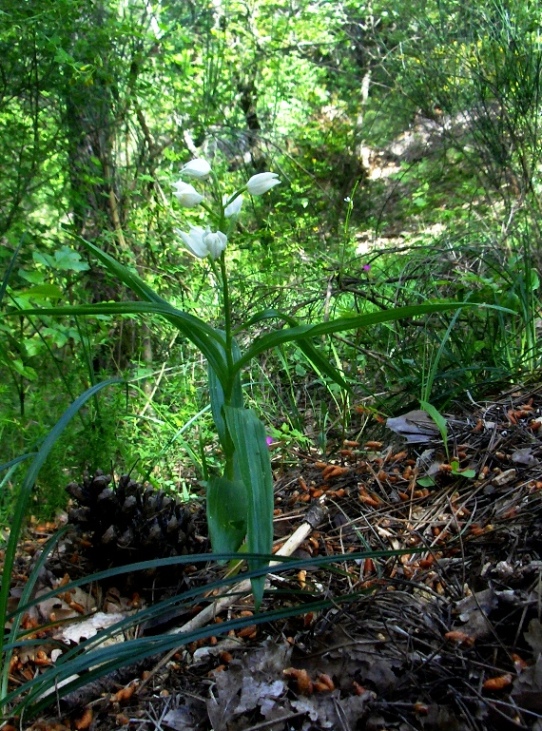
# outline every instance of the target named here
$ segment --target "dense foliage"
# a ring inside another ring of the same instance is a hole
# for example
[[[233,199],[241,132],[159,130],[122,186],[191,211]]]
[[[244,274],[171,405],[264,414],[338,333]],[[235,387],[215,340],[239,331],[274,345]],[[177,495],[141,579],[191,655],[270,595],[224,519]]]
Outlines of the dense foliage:
[[[293,443],[323,447],[361,427],[353,406],[362,402],[386,414],[422,399],[444,407],[470,393],[473,397],[535,374],[541,363],[537,342],[540,251],[540,121],[541,12],[536,3],[487,0],[466,7],[457,0],[424,3],[237,0],[153,3],[148,0],[39,0],[29,3],[3,1],[0,62],[0,235],[1,299],[0,346],[2,464],[37,449],[65,408],[90,386],[119,373],[129,380],[126,388],[113,387],[96,392],[70,424],[40,473],[36,494],[51,512],[65,503],[63,487],[75,471],[114,468],[135,471],[158,486],[183,492],[186,477],[212,467],[217,448],[210,424],[204,362],[188,341],[167,324],[131,315],[89,318],[13,317],[14,310],[127,299],[127,291],[88,255],[83,239],[116,257],[176,306],[219,324],[208,264],[191,258],[173,230],[204,222],[204,211],[180,209],[171,193],[182,164],[195,157],[206,158],[233,189],[263,169],[279,172],[282,180],[272,199],[254,198],[241,217],[235,247],[228,251],[237,325],[268,306],[312,323],[445,299],[500,305],[518,313],[482,309],[383,324],[346,334],[320,345],[354,391],[345,391],[321,373],[314,374],[302,352],[284,345],[253,364],[243,386],[247,399],[266,418],[270,435],[286,449]],[[15,480],[20,464],[0,476]]]

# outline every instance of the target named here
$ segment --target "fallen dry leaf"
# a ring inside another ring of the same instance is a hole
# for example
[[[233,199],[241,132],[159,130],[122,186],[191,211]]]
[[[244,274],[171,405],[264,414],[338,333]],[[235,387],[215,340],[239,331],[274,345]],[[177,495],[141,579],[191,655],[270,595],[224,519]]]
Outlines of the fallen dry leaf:
[[[108,628],[114,624],[125,619],[127,615],[118,613],[109,614],[101,612],[97,612],[86,619],[77,621],[73,623],[64,625],[59,631],[55,633],[54,638],[62,641],[68,644],[72,643],[77,644],[82,641],[94,636],[100,631]],[[109,637],[107,641],[112,642],[119,641]]]
[[[406,439],[407,443],[411,444],[428,442],[438,437],[439,433],[438,427],[432,418],[424,410],[413,410],[397,417],[388,418],[385,425],[391,430]]]
[[[513,676],[508,673],[502,675],[488,679],[483,683],[483,689],[487,691],[496,691],[501,690],[506,687],[512,684]]]

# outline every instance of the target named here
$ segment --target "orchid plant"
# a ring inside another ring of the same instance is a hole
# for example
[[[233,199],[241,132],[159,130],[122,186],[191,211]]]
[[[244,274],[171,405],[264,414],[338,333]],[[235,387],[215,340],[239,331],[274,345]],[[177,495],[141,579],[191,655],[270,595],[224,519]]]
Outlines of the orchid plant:
[[[229,554],[240,550],[246,552],[250,571],[266,568],[272,552],[273,530],[273,480],[265,427],[254,410],[245,407],[241,377],[242,371],[252,360],[268,350],[289,342],[296,343],[316,370],[344,388],[349,389],[341,374],[314,345],[325,336],[374,324],[467,306],[467,303],[441,302],[392,309],[313,324],[300,324],[292,317],[273,309],[262,310],[234,331],[232,325],[232,309],[227,268],[227,254],[243,204],[244,195],[259,196],[268,193],[281,182],[277,173],[265,172],[252,176],[244,186],[232,192],[223,191],[221,182],[206,160],[197,158],[186,164],[181,171],[181,179],[173,185],[173,194],[182,208],[202,207],[210,219],[207,226],[193,225],[175,232],[185,247],[194,257],[208,261],[220,294],[221,320],[219,328],[168,303],[136,274],[93,243],[80,239],[81,243],[138,297],[137,301],[111,302],[77,306],[18,310],[16,315],[77,315],[152,314],[164,317],[198,348],[207,361],[211,410],[223,455],[222,474],[212,476],[206,481],[207,518],[214,553]],[[252,326],[263,321],[277,321],[279,326],[249,340],[248,335]],[[266,577],[260,576],[251,580],[256,606],[261,603]],[[187,179],[208,187],[209,195],[201,194]],[[244,331],[245,351],[241,350],[235,336]]]
[[[272,544],[273,484],[265,428],[254,412],[244,407],[240,372],[234,368],[240,356],[240,349],[232,333],[232,314],[226,263],[226,248],[242,206],[244,193],[254,196],[264,195],[280,182],[277,173],[265,172],[252,176],[244,187],[230,194],[222,192],[219,179],[205,160],[197,158],[186,164],[181,171],[182,176],[211,182],[213,205],[206,202],[205,198],[193,186],[182,179],[174,184],[174,194],[181,206],[187,208],[202,205],[216,228],[197,226],[191,226],[188,232],[176,229],[176,233],[190,253],[201,259],[208,258],[221,295],[223,330],[216,331],[219,336],[219,347],[223,354],[226,368],[217,370],[209,364],[209,381],[212,414],[224,457],[224,474],[207,479],[207,519],[213,550],[219,554],[238,550],[246,540],[247,553],[271,554]],[[253,579],[253,589],[257,604],[262,598],[264,578]],[[249,561],[249,568],[257,568],[261,561]]]

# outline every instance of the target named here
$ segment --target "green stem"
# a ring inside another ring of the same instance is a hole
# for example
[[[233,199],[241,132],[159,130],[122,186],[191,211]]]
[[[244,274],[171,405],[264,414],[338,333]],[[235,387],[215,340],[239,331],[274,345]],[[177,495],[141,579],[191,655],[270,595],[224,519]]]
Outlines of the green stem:
[[[200,205],[206,212],[210,214],[211,218],[216,220],[216,214],[214,210],[206,204],[202,202]]]
[[[228,376],[224,385],[224,406],[231,406],[235,379],[234,366],[232,324],[232,311],[227,272],[225,252],[222,253],[218,261],[219,272],[214,262],[211,263],[215,277],[221,289],[221,293],[224,323],[226,364]],[[212,172],[211,179],[219,212],[217,229],[228,236],[231,232],[233,221],[228,222],[225,215],[225,205],[241,194],[241,190],[235,192],[227,201],[223,201],[220,184],[216,175]],[[234,480],[234,456],[235,448],[229,434],[224,445],[225,457],[224,476],[229,480]]]
[[[234,364],[233,360],[232,339],[231,305],[225,259],[225,252],[223,252],[220,258],[220,267],[222,283],[222,292],[224,316],[224,323],[226,356],[228,376],[227,386],[225,390],[225,405],[229,406],[231,402],[234,381],[233,368]],[[225,475],[227,479],[234,480],[234,467],[233,458],[234,454],[233,441],[232,443],[232,449],[227,451],[225,455]]]
[[[224,323],[226,364],[228,376],[226,381],[223,385],[224,393],[224,405],[229,406],[232,400],[233,386],[235,380],[233,352],[232,319],[231,304],[225,258],[225,252],[222,253],[218,261],[219,267],[217,269],[216,263],[210,258],[210,265],[217,283],[221,290],[221,295]],[[227,438],[224,445],[225,459],[224,475],[227,479],[234,480],[234,466],[233,462],[234,448],[231,438]]]
[[[226,355],[228,374],[231,375],[233,371],[232,332],[232,326],[231,305],[226,267],[225,258],[225,252],[222,252],[219,262],[221,275],[222,293],[224,316],[224,326],[226,346]],[[228,387],[225,395],[227,404],[229,404],[231,397],[231,392],[233,384],[233,379],[231,376],[228,381]]]

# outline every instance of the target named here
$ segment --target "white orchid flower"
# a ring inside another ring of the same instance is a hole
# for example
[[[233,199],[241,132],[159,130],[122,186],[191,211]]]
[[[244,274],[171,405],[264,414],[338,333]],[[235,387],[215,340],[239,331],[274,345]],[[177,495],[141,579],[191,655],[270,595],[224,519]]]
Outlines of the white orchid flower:
[[[199,258],[203,258],[207,256],[209,252],[203,240],[203,237],[207,230],[199,226],[191,226],[189,232],[184,232],[178,229],[175,229],[175,233],[179,236],[186,247],[193,255]]]
[[[174,184],[174,194],[181,206],[189,208],[197,206],[202,202],[204,197],[195,190],[193,186],[182,181],[179,181]]]
[[[211,174],[211,167],[206,161],[200,158],[196,158],[185,164],[181,170],[181,174],[198,179],[205,180]]]
[[[243,202],[243,196],[239,195],[232,200],[232,196],[225,194],[222,199],[222,204],[224,207],[224,214],[226,218],[237,216],[240,212]]]
[[[264,173],[260,173],[253,176],[248,180],[246,187],[249,194],[253,196],[258,196],[267,192],[280,183],[277,173],[265,172]]]
[[[178,229],[174,232],[179,236],[186,247],[193,255],[199,258],[204,258],[209,255],[214,259],[218,258],[225,249],[227,244],[227,238],[225,234],[219,231],[213,232],[208,228],[204,228],[200,226],[191,226],[189,232],[184,232]]]
[[[210,255],[213,259],[217,259],[225,249],[227,244],[227,236],[221,231],[214,232],[208,231],[203,237],[203,241],[207,248]]]

